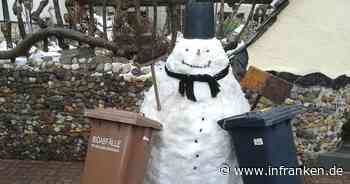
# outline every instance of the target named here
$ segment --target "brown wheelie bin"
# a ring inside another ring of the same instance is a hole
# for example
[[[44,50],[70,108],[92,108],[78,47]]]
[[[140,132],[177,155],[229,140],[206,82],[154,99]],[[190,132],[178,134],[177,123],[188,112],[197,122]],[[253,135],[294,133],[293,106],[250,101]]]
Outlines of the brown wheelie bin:
[[[96,109],[98,110],[88,111],[84,115],[89,118],[91,123],[91,130],[87,154],[83,174],[81,180],[81,184],[142,184],[147,163],[150,152],[150,143],[152,135],[152,131],[161,129],[161,124],[145,117],[140,113],[136,113],[112,109]]]

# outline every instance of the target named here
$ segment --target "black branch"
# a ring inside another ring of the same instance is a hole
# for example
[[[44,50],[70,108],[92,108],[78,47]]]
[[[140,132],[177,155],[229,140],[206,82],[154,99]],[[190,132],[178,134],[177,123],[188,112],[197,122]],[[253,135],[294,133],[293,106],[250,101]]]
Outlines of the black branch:
[[[4,51],[0,51],[0,59],[5,59],[18,57],[23,56],[28,56],[29,51],[34,44],[45,39],[52,36],[59,37],[63,37],[67,39],[78,41],[91,45],[107,49],[113,51],[118,54],[119,53],[123,53],[126,49],[132,49],[127,47],[129,46],[118,47],[113,42],[109,42],[104,39],[95,37],[88,36],[84,34],[70,29],[58,28],[52,28],[48,28],[42,29],[32,34],[28,34],[26,38],[19,42],[16,47],[10,50]]]
[[[49,1],[50,0],[42,0],[39,5],[39,6],[36,11],[34,11],[31,15],[32,20],[36,21],[40,27],[40,28],[44,28],[48,27],[47,23],[42,19],[41,19],[40,15],[46,6],[48,5]]]

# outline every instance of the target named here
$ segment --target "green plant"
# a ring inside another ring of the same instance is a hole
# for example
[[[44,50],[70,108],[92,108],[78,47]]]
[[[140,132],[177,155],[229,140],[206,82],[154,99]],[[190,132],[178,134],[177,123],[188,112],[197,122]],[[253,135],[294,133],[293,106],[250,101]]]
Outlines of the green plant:
[[[231,19],[226,19],[223,23],[223,30],[222,35],[219,36],[222,37],[226,37],[233,32],[234,32],[234,31],[240,24],[239,22]]]

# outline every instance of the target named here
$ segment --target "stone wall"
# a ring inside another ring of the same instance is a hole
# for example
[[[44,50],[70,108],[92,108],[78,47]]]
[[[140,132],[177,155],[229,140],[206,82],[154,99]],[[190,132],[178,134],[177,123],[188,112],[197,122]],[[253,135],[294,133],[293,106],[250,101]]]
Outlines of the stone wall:
[[[334,151],[340,148],[341,144],[345,141],[349,141],[350,133],[350,77],[345,76],[345,75],[332,79],[321,73],[313,73],[303,76],[293,74],[284,72],[270,72],[273,74],[294,84],[290,97],[286,100],[284,105],[288,105],[297,104],[303,107],[303,112],[292,121],[294,135],[300,162],[306,164],[314,160],[321,154]],[[277,105],[272,103],[268,99],[263,98],[258,105],[258,109],[262,109],[268,107]]]
[[[128,64],[114,63],[108,63],[108,61],[112,62],[112,59],[104,58],[86,58],[84,59],[73,59],[73,63],[65,64],[61,64],[50,60],[37,63],[30,62],[25,65],[20,65],[12,64],[7,61],[1,61],[0,66],[0,159],[26,159],[49,160],[82,160],[85,156],[89,127],[89,122],[84,118],[83,114],[86,109],[94,109],[100,107],[111,107],[133,111],[137,111],[143,96],[143,91],[148,81],[129,78],[126,81],[125,77],[132,68]]]
[[[85,110],[101,107],[111,107],[138,112],[143,96],[143,91],[152,85],[149,79],[149,68],[137,69],[129,63],[127,59],[88,55],[89,51],[80,50],[78,55],[73,51],[68,51],[61,55],[59,60],[47,56],[40,59],[31,60],[24,65],[12,64],[8,61],[0,60],[0,159],[25,159],[48,160],[82,160],[85,156],[90,123],[83,116]],[[350,138],[350,78],[346,76],[340,76],[334,80],[320,73],[315,73],[304,76],[300,76],[289,73],[270,72],[295,84],[290,97],[284,104],[301,104],[304,108],[304,112],[293,121],[293,129],[301,163],[322,153],[336,150],[343,138]],[[258,105],[258,109],[274,106],[268,99],[262,98]]]

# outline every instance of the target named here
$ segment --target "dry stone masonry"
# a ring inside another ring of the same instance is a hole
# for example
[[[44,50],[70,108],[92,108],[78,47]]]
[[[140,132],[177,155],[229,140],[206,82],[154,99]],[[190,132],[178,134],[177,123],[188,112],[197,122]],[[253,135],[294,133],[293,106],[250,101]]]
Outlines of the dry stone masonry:
[[[24,65],[13,64],[4,60],[0,62],[0,159],[27,159],[50,160],[82,160],[85,156],[87,140],[90,126],[88,121],[83,116],[85,110],[106,107],[113,107],[130,111],[138,111],[140,102],[143,97],[143,90],[150,85],[147,76],[147,68],[140,70],[128,63],[120,63],[121,58],[107,58],[102,56],[74,57],[69,58],[67,53],[65,61],[56,62],[51,58],[46,58],[42,60],[29,61]]]
[[[297,117],[293,122],[293,129],[299,156],[300,163],[307,164],[316,159],[320,154],[334,151],[340,148],[342,143],[345,141],[349,141],[350,128],[350,78],[344,75],[334,79],[332,79],[321,73],[314,73],[303,76],[299,76],[289,73],[282,72],[284,73],[271,72],[274,74],[290,82],[295,84],[292,90],[291,97],[285,101],[285,104],[299,104],[304,106],[304,112]],[[257,108],[261,109],[272,106],[271,102],[263,98]]]
[[[91,55],[89,51],[80,50],[79,52],[69,50],[61,55],[58,59],[54,57],[47,57],[31,59],[25,64],[13,64],[8,60],[0,60],[0,158],[5,159],[69,160],[82,160],[85,156],[87,140],[89,133],[89,122],[83,116],[84,110],[102,107],[112,107],[137,112],[143,98],[143,92],[151,85],[149,72],[149,68],[136,69],[127,58],[115,58]],[[324,75],[319,73],[303,76],[299,76],[288,73],[272,73],[295,84],[290,98],[286,100],[285,104],[302,104],[305,108],[305,112],[292,122],[301,163],[317,157],[320,153],[333,151],[337,149],[344,139],[350,139],[350,82],[349,77],[341,76],[335,79],[331,79]],[[268,100],[263,98],[258,105],[259,109],[274,105]]]

